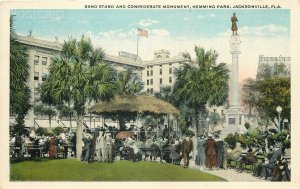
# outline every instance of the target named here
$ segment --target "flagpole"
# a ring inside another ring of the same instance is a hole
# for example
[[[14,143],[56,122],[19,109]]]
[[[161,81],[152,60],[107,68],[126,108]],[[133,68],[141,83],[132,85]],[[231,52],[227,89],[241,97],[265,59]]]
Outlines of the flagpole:
[[[137,59],[138,57],[138,52],[139,54],[138,47],[139,35],[139,33],[137,33]]]

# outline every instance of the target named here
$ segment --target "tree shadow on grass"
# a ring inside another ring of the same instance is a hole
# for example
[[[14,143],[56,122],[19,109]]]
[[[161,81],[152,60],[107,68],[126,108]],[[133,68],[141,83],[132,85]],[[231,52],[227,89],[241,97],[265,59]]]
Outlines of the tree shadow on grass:
[[[28,161],[37,162],[47,162],[51,160],[48,158],[11,158],[10,160],[10,164],[15,164]]]

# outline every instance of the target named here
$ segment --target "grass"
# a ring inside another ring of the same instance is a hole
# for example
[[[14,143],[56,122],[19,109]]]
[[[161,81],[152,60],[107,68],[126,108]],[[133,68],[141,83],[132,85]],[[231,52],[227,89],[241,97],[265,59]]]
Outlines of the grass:
[[[138,162],[123,161],[119,161],[109,164],[96,162],[88,164],[84,164],[75,159],[60,159],[56,160],[40,159],[38,160],[29,160],[18,162],[11,162],[10,169],[10,177],[11,181],[225,181],[224,179],[210,174],[191,169],[185,169],[179,166],[171,164],[155,162],[146,162],[142,161]]]

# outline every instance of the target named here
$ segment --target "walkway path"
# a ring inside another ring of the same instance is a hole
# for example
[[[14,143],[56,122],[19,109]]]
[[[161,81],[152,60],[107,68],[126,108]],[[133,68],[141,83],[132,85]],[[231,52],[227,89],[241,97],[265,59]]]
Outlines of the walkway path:
[[[244,172],[240,173],[233,169],[221,170],[222,169],[218,170],[214,169],[211,171],[205,169],[201,171],[218,176],[223,178],[227,180],[227,181],[240,182],[246,181],[249,182],[270,182],[267,180],[262,179],[264,178],[259,178],[255,177],[249,172]],[[192,160],[190,163],[189,167],[193,169],[196,169],[200,171],[200,167],[194,164],[196,163]]]

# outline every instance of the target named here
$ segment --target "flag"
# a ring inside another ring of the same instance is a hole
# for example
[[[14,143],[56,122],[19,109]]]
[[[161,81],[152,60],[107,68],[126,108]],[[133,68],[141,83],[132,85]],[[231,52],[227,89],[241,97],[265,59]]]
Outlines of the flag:
[[[148,37],[148,31],[143,29],[139,29],[138,27],[138,35],[146,37]]]

